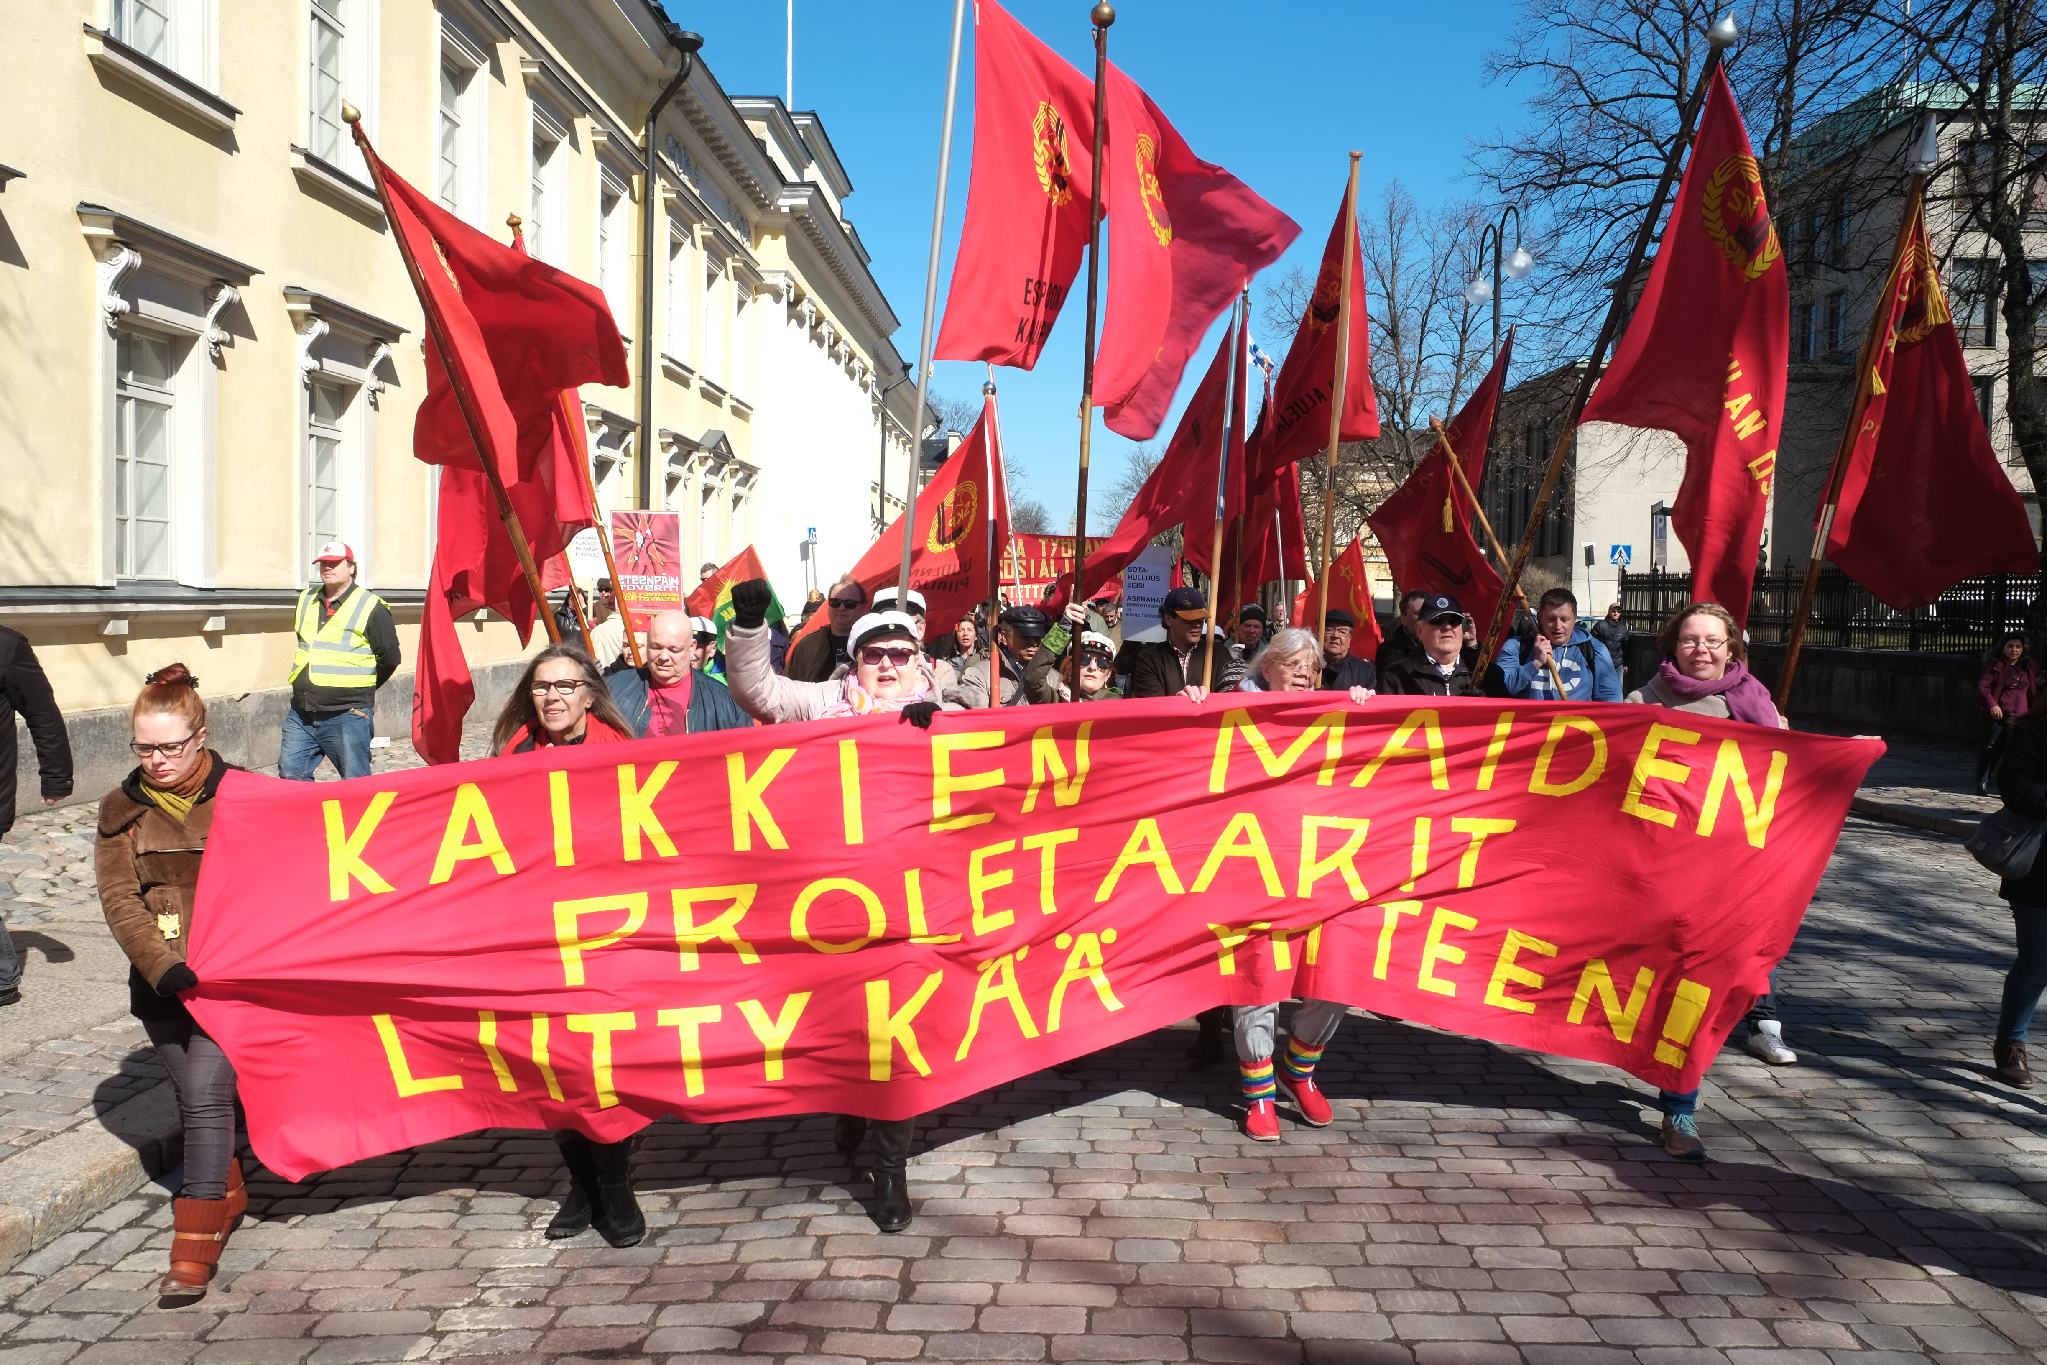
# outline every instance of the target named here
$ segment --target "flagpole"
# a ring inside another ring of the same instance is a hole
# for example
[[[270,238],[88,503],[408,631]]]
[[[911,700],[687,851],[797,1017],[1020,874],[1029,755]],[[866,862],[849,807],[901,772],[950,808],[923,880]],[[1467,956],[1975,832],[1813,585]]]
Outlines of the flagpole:
[[[1232,615],[1231,628],[1234,633],[1237,611],[1237,598],[1241,595],[1250,498],[1247,487],[1244,503],[1233,523],[1236,529],[1235,548],[1227,593]],[[1248,387],[1248,282],[1242,291],[1238,349],[1244,361],[1245,382]],[[1233,397],[1228,409],[1230,424],[1234,424],[1236,416],[1236,401]],[[1243,395],[1248,425],[1248,392]],[[1236,372],[1237,360],[1232,359],[1232,381]],[[1226,435],[1224,451],[1227,459],[1229,441]]]
[[[1322,532],[1322,563],[1318,586],[1317,640],[1325,638],[1328,606],[1328,582],[1334,558],[1335,477],[1342,416],[1345,403],[1353,289],[1352,262],[1356,249],[1357,227],[1357,193],[1361,152],[1351,151],[1345,206],[1345,228],[1340,283],[1337,348],[1332,378],[1330,430],[1325,467],[1325,490]]]
[[[1235,422],[1237,354],[1243,332],[1242,302],[1232,308],[1232,320],[1227,340],[1230,350],[1226,377],[1225,400],[1213,518],[1208,622],[1209,634],[1204,653],[1202,689],[1212,688],[1223,582],[1221,561],[1224,540],[1231,438]]]
[[[1506,590],[1500,597],[1474,669],[1475,679],[1490,666],[1503,635],[1508,603],[1515,594],[1574,436],[1579,418],[1599,378],[1606,353],[1627,308],[1632,283],[1642,263],[1692,135],[1712,77],[1721,67],[1724,50],[1736,41],[1740,33],[1730,13],[1708,28],[1709,53],[1681,114],[1680,127],[1672,143],[1658,183],[1637,230],[1626,266],[1616,286],[1606,315],[1571,400],[1517,552],[1506,576]]]
[[[989,659],[989,694],[991,707],[1000,707],[999,680],[999,651],[994,642],[994,625],[1000,613],[999,600],[1000,579],[996,547],[997,497],[1007,506],[1006,465],[1002,452],[998,413],[995,403],[994,365],[989,361],[983,389],[990,421],[985,436],[989,448],[990,470],[985,559],[989,588],[987,620],[990,636]]]
[[[1073,599],[1086,601],[1085,562],[1087,495],[1090,460],[1100,270],[1101,224],[1105,216],[1102,204],[1104,169],[1102,152],[1106,133],[1106,46],[1108,31],[1117,18],[1114,6],[1103,0],[1090,10],[1096,54],[1094,87],[1088,283],[1083,362],[1083,390],[1079,411],[1080,429],[1074,535]]]
[[[561,643],[560,633],[542,587],[540,573],[529,542],[508,497],[494,455],[484,436],[484,423],[475,398],[458,366],[450,362],[455,350],[445,334],[438,312],[426,302],[429,296],[418,264],[404,233],[396,229],[398,222],[380,162],[360,124],[360,111],[344,101],[342,115],[371,172],[374,186],[425,317],[426,325],[444,362],[444,367],[493,494],[501,520],[517,554],[538,614],[551,644]]]
[[[1787,717],[1792,684],[1800,656],[1807,623],[1844,486],[1847,469],[1873,389],[1874,373],[1880,354],[1884,331],[1891,324],[1898,278],[1913,225],[1921,216],[1925,180],[1935,156],[1931,128],[1911,169],[1905,207],[1881,301],[1875,310],[1859,357],[1857,387],[1851,411],[1838,443],[1816,527],[1814,542],[1791,627],[1774,701],[1779,712]]]
[[[950,157],[966,0],[955,0],[936,187],[928,260],[911,436],[904,498],[903,537],[898,584],[901,590],[899,600],[907,605],[913,553],[913,531],[916,520],[917,483],[922,457],[924,420],[931,376],[943,225],[946,208]]]
[[[1503,567],[1508,563],[1507,556],[1461,466],[1461,460],[1454,449],[1445,426],[1431,414],[1430,422],[1442,445],[1454,480],[1470,503],[1494,556]],[[1564,684],[1556,660],[1552,657],[1543,661],[1557,690],[1559,701],[1565,698]],[[1513,590],[1518,604],[1525,609],[1529,605],[1524,591],[1517,581]]]

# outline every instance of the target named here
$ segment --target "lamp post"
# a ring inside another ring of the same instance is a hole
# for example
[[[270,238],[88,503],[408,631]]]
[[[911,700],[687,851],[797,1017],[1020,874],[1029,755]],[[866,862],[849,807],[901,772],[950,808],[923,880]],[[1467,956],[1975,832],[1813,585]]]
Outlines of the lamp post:
[[[1508,205],[1496,224],[1488,224],[1482,232],[1479,247],[1479,255],[1482,263],[1488,236],[1492,243],[1492,274],[1490,282],[1482,274],[1474,278],[1464,291],[1466,299],[1474,305],[1491,302],[1491,350],[1496,356],[1499,351],[1502,309],[1500,293],[1504,278],[1518,280],[1528,277],[1533,268],[1535,258],[1520,245],[1521,222],[1517,206]],[[1509,216],[1514,220],[1517,245],[1509,252],[1503,252],[1505,227]]]
[[[877,535],[886,530],[888,523],[886,516],[886,452],[889,415],[887,404],[888,395],[913,378],[913,362],[904,362],[904,376],[882,389],[879,401],[880,407],[880,444],[877,486]]]

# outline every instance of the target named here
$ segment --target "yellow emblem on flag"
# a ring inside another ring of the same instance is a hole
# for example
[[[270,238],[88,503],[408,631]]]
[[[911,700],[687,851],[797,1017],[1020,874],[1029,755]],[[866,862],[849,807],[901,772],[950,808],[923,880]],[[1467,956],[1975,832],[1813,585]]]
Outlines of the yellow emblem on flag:
[[[1156,147],[1149,135],[1141,133],[1136,139],[1134,152],[1140,198],[1144,206],[1153,232],[1161,246],[1170,246],[1173,236],[1171,220],[1164,202],[1155,170]]]
[[[956,547],[975,524],[978,510],[978,489],[972,481],[962,480],[941,498],[935,511],[927,538],[927,547],[934,552],[944,552]]]
[[[1041,187],[1055,207],[1064,207],[1073,201],[1072,174],[1067,151],[1067,122],[1050,101],[1042,101],[1032,123],[1033,144],[1035,168]]]
[[[1755,280],[1781,259],[1780,244],[1764,198],[1759,167],[1753,156],[1738,154],[1727,157],[1715,170],[1705,186],[1701,205],[1704,228],[1725,259],[1742,271],[1747,280]]]

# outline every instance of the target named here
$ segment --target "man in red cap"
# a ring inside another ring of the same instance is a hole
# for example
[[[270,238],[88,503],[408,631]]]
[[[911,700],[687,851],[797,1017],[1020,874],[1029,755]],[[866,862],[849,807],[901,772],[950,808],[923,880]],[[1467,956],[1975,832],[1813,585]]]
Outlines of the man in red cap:
[[[356,583],[357,565],[353,548],[341,541],[329,541],[315,555],[321,585],[303,590],[295,614],[297,646],[291,671],[292,701],[284,717],[278,774],[285,779],[310,781],[324,756],[344,779],[369,775],[376,690],[396,672],[402,657],[390,609],[381,598]]]

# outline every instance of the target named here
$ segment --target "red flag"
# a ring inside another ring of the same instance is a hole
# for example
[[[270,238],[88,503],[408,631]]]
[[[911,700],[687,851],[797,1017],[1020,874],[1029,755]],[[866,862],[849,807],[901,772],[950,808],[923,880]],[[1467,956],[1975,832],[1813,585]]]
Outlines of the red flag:
[[[1761,174],[1724,72],[1716,71],[1689,162],[1647,283],[1609,368],[1579,420],[1670,430],[1688,446],[1686,470],[1671,519],[1692,563],[1694,598],[1719,603],[1745,623],[1777,454],[1788,365],[1788,280],[1781,250],[1763,193]]]
[[[1092,185],[1093,83],[1022,27],[993,0],[976,0],[974,158],[967,208],[935,359],[983,360],[1026,369],[1033,367],[1066,299],[1089,239]]]
[[[1870,394],[1847,463],[1839,504],[1826,547],[1827,556],[1886,604],[1903,611],[1928,604],[1964,577],[1993,572],[2029,572],[2038,567],[2038,553],[2022,499],[1997,462],[1975,400],[1972,382],[1942,291],[1919,203],[1914,201],[1913,216],[1887,284],[1888,307],[1870,378]]]
[[[1337,346],[1346,212],[1341,203],[1322,257],[1316,284],[1295,338],[1276,379],[1274,392],[1275,414],[1266,437],[1249,453],[1252,480],[1326,449]],[[1370,367],[1370,321],[1364,298],[1364,267],[1355,231],[1350,234],[1352,305],[1340,439],[1347,442],[1376,438],[1380,431]]]
[[[1277,260],[1299,234],[1300,227],[1224,169],[1199,159],[1146,93],[1112,64],[1108,69],[1108,220],[1110,284],[1093,390],[1109,429],[1136,441],[1154,437],[1178,387],[1186,364],[1210,326],[1259,270]]]
[[[1370,660],[1375,656],[1383,641],[1378,625],[1369,574],[1362,552],[1362,538],[1353,541],[1331,566],[1328,610],[1350,612],[1355,618],[1350,650],[1350,656]],[[1292,625],[1312,631],[1317,627],[1321,609],[1318,585],[1311,581],[1294,601]]]
[[[1228,527],[1237,527],[1247,502],[1246,447],[1248,368],[1248,329],[1240,326],[1225,336],[1224,345],[1235,344],[1234,375],[1229,408],[1228,465],[1221,473],[1222,514]],[[1224,606],[1219,599],[1227,590],[1227,575],[1235,559],[1234,530],[1225,534],[1225,557],[1219,566],[1210,566],[1209,559],[1214,537],[1217,501],[1212,490],[1206,501],[1191,495],[1199,490],[1190,488],[1183,537],[1190,563],[1220,584],[1213,605]],[[1207,482],[1200,487],[1214,490],[1218,476],[1212,454],[1207,463]]]
[[[1475,510],[1453,477],[1443,443],[1438,442],[1402,486],[1366,519],[1387,556],[1394,583],[1402,590],[1442,591],[1457,596],[1463,609],[1477,621],[1490,622],[1505,585],[1470,532]],[[1513,336],[1511,330],[1488,375],[1446,429],[1471,488],[1480,487],[1496,406],[1510,362]]]

